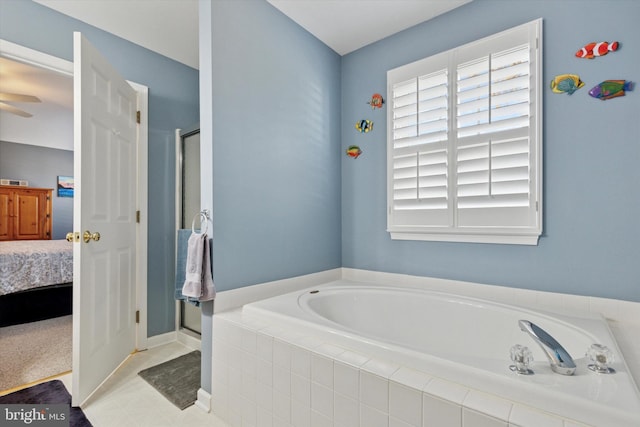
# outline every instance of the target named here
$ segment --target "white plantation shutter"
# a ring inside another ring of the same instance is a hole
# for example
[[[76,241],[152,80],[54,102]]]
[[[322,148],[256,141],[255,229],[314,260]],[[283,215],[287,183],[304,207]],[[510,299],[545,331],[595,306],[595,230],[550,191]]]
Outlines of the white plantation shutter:
[[[539,44],[542,21],[538,20],[468,45],[392,70],[388,72],[388,125],[389,129],[388,190],[388,228],[393,238],[535,244],[541,231],[541,184],[540,97],[541,59]]]
[[[530,161],[529,156],[530,74],[529,45],[525,44],[506,51],[495,53],[471,62],[458,65],[456,86],[457,98],[457,160],[456,165],[458,226],[514,226],[528,223],[530,201],[529,197]]]
[[[446,69],[394,84],[392,91],[393,120],[392,125],[394,154],[392,163],[393,175],[393,195],[394,205],[400,216],[425,224],[446,224],[449,208],[448,185],[448,155],[446,143],[448,136],[448,73]],[[417,215],[413,211],[428,211]]]

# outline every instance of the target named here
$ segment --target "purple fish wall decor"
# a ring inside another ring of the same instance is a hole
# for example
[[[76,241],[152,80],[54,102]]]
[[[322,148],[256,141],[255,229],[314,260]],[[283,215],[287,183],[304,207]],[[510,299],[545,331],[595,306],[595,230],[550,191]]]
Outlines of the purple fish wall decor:
[[[629,81],[621,80],[606,80],[595,86],[589,91],[589,95],[595,98],[602,100],[606,100],[617,97],[624,96],[626,91],[633,91],[633,82]]]

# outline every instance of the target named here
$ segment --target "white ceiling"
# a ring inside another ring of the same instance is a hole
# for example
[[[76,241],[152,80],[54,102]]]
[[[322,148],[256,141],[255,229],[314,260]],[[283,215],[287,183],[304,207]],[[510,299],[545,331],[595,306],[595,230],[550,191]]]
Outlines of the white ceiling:
[[[198,65],[198,0],[32,0],[43,5],[113,34],[168,57],[197,69]]]
[[[458,7],[473,0],[266,0],[341,55],[345,54]],[[121,37],[197,69],[198,65],[198,0],[32,0],[48,7]]]
[[[344,55],[403,30],[433,18],[472,1],[473,0],[266,0],[341,55]]]
[[[31,95],[37,96],[42,102],[38,103],[8,102],[6,103],[32,114],[32,118],[23,118],[0,109],[0,141],[20,143],[69,150],[73,150],[73,81],[71,77],[49,70],[0,57],[0,92],[4,92]]]

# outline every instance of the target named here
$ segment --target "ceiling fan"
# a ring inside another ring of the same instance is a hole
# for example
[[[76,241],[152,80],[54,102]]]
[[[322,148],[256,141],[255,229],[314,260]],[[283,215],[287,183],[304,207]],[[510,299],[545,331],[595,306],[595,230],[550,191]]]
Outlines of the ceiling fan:
[[[38,97],[30,95],[8,93],[0,92],[0,109],[4,110],[22,117],[32,117],[32,114],[6,103],[7,102],[42,102]]]

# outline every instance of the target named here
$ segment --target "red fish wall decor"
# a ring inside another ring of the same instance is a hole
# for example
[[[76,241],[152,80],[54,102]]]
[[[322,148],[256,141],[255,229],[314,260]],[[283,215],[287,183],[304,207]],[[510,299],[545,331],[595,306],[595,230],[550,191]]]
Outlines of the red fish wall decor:
[[[362,151],[359,147],[355,145],[352,145],[347,148],[346,153],[348,157],[355,159],[359,157],[362,153]]]
[[[612,52],[618,50],[619,46],[619,42],[615,41],[611,43],[605,42],[595,42],[589,43],[576,52],[575,56],[579,58],[593,59],[593,58],[606,55],[610,51]]]
[[[368,104],[371,105],[372,109],[374,109],[378,108],[378,109],[382,108],[382,106],[384,102],[382,95],[381,95],[377,93],[373,95],[370,101],[368,101]]]

